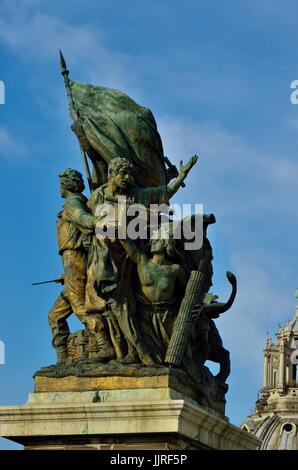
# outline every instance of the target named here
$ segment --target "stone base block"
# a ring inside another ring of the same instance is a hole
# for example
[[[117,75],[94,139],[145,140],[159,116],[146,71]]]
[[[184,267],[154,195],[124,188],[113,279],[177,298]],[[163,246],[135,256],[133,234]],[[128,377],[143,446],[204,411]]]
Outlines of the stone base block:
[[[45,449],[126,450],[201,449],[227,449],[240,450],[255,449],[260,445],[260,441],[250,434],[231,424],[214,411],[206,409],[190,398],[165,385],[161,387],[94,390],[84,391],[40,391],[30,394],[27,403],[22,406],[0,407],[0,435],[4,437],[24,445],[26,449]],[[44,389],[40,381],[37,388]]]

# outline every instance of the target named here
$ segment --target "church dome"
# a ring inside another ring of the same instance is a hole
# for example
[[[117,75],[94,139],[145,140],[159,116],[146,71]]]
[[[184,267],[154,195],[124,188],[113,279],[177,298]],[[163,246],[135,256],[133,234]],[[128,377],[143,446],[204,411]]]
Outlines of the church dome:
[[[252,433],[257,437],[263,441],[259,450],[298,450],[298,415],[294,416],[291,413],[288,415],[281,416],[277,414],[268,415],[258,423],[254,420],[252,421],[248,420],[245,424],[240,427],[245,430]]]
[[[254,415],[249,416],[245,423],[240,427],[262,440],[260,449],[265,450],[298,450],[298,385],[297,381],[298,377],[297,371],[298,357],[298,306],[297,304],[294,316],[284,327],[280,328],[276,335],[277,340],[274,344],[268,335],[265,340],[264,357],[264,385],[260,392],[261,397],[257,400]]]

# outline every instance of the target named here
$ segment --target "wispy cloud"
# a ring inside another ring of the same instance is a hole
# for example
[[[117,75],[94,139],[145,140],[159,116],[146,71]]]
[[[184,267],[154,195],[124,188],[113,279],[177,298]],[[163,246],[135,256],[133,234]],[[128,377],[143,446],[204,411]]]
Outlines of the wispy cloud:
[[[8,130],[3,127],[0,127],[0,159],[13,160],[17,158],[23,157],[26,153],[26,148],[25,144],[12,137]]]
[[[42,9],[38,8],[41,2],[35,1],[29,2],[33,7],[28,15],[27,9],[18,2],[5,2],[0,21],[0,39],[17,54],[23,57],[26,62],[37,63],[45,63],[51,61],[58,61],[58,51],[62,48],[71,70],[72,78],[79,77],[84,81],[89,81],[100,84],[105,84],[111,87],[120,87],[138,93],[134,76],[129,71],[131,63],[130,58],[104,46],[103,33],[89,24],[83,24],[75,22],[69,22],[57,16],[42,12]]]
[[[298,161],[292,153],[288,155],[266,151],[262,152],[259,148],[254,147],[244,136],[231,133],[218,124],[210,121],[203,124],[178,118],[161,116],[158,120],[160,132],[162,136],[166,153],[177,163],[181,158],[185,159],[197,152],[200,158],[196,173],[197,177],[196,192],[192,194],[208,205],[219,211],[225,217],[237,214],[237,220],[243,216],[247,221],[271,216],[281,210],[289,216],[292,214],[293,203],[297,197],[297,187],[295,183],[298,167]]]
[[[246,250],[245,246],[231,255],[231,263],[238,279],[238,294],[233,309],[225,314],[221,320],[221,331],[233,351],[234,355],[247,369],[252,371],[256,366],[262,362],[262,349],[267,329],[274,334],[277,330],[278,322],[286,320],[293,316],[295,301],[290,288],[287,296],[284,295],[284,285],[280,281],[280,271],[279,267],[283,260],[282,252],[277,253],[276,257],[272,257],[272,251],[258,248]]]

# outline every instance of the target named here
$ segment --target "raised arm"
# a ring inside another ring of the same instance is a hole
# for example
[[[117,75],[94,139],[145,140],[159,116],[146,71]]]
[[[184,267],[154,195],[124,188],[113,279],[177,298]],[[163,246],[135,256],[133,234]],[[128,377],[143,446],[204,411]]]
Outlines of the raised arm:
[[[119,241],[130,259],[138,265],[141,261],[142,256],[146,256],[138,248],[135,244],[135,243],[128,239],[119,239]]]
[[[196,163],[198,159],[198,155],[194,155],[190,158],[189,162],[185,165],[184,166],[181,160],[180,164],[180,168],[179,175],[171,182],[167,185],[168,200],[169,199],[177,192],[177,191],[180,187],[182,183],[187,176],[190,170]]]

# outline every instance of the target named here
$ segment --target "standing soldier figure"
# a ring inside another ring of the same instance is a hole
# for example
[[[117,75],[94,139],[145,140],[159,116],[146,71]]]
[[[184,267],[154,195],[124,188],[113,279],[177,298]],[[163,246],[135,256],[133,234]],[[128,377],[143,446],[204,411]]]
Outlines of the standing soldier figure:
[[[67,341],[70,331],[66,320],[73,312],[78,318],[95,336],[99,347],[99,359],[108,360],[114,358],[114,350],[105,331],[105,326],[102,319],[96,314],[87,315],[85,308],[85,299],[87,256],[87,252],[84,243],[94,231],[96,220],[87,206],[87,198],[81,193],[85,188],[82,176],[78,171],[69,168],[60,173],[60,192],[65,201],[62,211],[58,214],[57,227],[57,234],[59,253],[62,257],[64,272],[64,288],[49,313],[49,323],[52,330],[53,338],[52,343],[57,353],[57,363],[64,363],[67,358]]]

